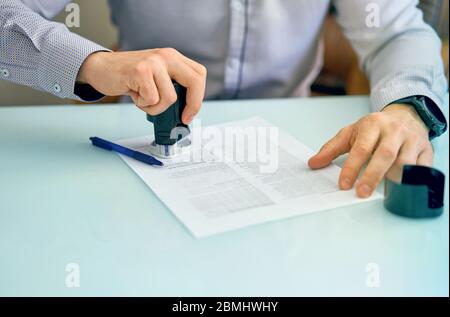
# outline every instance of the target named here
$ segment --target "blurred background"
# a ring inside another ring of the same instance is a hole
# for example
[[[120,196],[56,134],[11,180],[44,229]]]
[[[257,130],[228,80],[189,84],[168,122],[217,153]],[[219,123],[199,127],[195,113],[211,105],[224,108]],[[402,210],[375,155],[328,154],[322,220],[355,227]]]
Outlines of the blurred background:
[[[349,43],[343,36],[334,18],[334,11],[332,7],[324,25],[323,36],[325,44],[324,65],[322,72],[312,87],[313,95],[342,95],[369,94],[369,87],[366,77],[359,71],[356,57]],[[117,31],[111,23],[107,0],[76,0],[80,8],[80,27],[70,30],[88,38],[108,48],[113,48],[117,46]],[[437,31],[443,42],[442,53],[446,69],[447,79],[449,74],[448,61],[449,57],[448,35],[449,31],[449,0],[420,0],[420,7],[423,11],[425,20]],[[12,84],[4,81],[0,81],[0,105],[61,104],[66,104],[72,102],[68,100],[62,100],[42,92],[35,91],[29,88]],[[64,11],[54,20],[64,22],[68,12]],[[101,102],[114,102],[115,99],[107,98]]]

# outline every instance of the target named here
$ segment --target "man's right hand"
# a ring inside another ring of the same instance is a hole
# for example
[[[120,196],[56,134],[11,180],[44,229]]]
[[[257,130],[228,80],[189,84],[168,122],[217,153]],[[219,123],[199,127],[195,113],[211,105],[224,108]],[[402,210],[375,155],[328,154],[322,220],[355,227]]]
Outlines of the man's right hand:
[[[190,123],[195,115],[199,112],[204,97],[206,81],[206,67],[184,56],[174,49],[170,48],[162,48],[139,51],[119,52],[97,52],[90,55],[83,63],[78,74],[77,81],[89,84],[102,94],[109,96],[129,95],[137,106],[148,114],[156,115],[164,111],[177,100],[177,96],[171,79],[176,81],[187,89],[186,106],[182,115],[182,121],[186,124]]]

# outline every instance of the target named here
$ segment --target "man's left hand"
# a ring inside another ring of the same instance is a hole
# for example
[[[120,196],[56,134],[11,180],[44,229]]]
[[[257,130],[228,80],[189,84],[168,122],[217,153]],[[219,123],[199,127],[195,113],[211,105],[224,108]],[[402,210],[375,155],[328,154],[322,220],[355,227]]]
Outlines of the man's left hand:
[[[316,155],[311,158],[308,163],[312,169],[318,169],[327,166],[336,158],[346,153],[350,153],[343,166],[339,179],[339,187],[344,190],[350,190],[356,182],[356,192],[358,196],[364,198],[370,196],[384,176],[400,182],[403,166],[409,164],[430,166],[433,162],[433,149],[428,137],[428,129],[412,106],[403,104],[393,104],[384,108],[383,111],[369,114],[358,121],[340,130],[338,134],[325,144]],[[356,181],[365,162],[369,162],[359,181]]]

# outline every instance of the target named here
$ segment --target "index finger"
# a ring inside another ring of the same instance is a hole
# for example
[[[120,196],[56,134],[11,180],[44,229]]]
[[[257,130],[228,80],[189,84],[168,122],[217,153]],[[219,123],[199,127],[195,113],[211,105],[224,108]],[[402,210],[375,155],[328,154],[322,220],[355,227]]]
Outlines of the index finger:
[[[315,169],[322,168],[329,165],[333,160],[343,154],[347,153],[350,149],[350,142],[352,131],[352,127],[347,127],[342,129],[330,140],[320,149],[318,153],[309,159],[308,164],[310,168]]]
[[[170,77],[176,80],[176,81],[187,89],[186,100],[186,105],[182,117],[183,122],[186,124],[190,123],[195,115],[199,112],[204,97],[206,85],[206,77],[193,70],[190,66],[180,59],[178,59],[173,65],[169,67],[169,73]]]

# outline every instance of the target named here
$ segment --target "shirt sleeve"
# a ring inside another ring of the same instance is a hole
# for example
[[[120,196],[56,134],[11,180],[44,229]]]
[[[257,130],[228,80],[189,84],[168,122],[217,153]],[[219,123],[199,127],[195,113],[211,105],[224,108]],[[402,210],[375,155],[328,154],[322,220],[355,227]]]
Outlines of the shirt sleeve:
[[[438,107],[442,108],[448,87],[440,52],[441,48],[441,41],[432,28],[424,22],[422,11],[417,7],[418,0],[334,0],[337,13],[337,20],[347,37],[351,42],[359,58],[361,67],[369,77],[371,88],[371,103],[373,111],[380,111],[387,105],[405,97],[420,95],[430,98]]]
[[[64,24],[50,21],[45,18],[55,16],[69,1],[42,0],[38,1],[1,0],[0,7],[0,79],[6,80],[50,93],[58,97],[86,101],[95,101],[103,96],[90,86],[83,85],[82,90],[78,86],[76,79],[80,68],[85,59],[91,54],[98,51],[108,51],[107,49],[76,34],[70,32]]]

